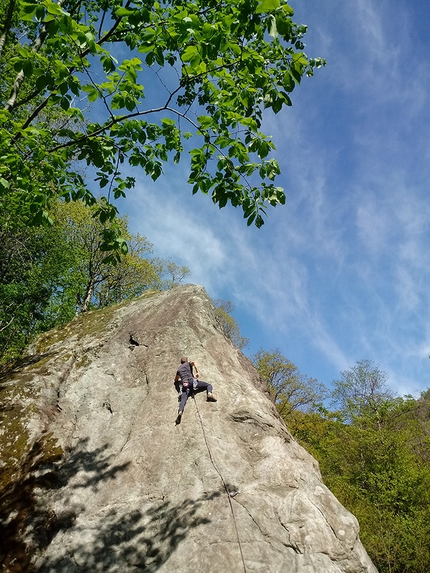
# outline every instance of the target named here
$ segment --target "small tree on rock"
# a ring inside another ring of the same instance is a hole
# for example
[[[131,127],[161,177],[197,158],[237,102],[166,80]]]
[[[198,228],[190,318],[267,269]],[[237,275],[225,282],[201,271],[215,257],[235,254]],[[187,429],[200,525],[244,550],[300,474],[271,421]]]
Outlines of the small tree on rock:
[[[240,328],[236,320],[232,315],[232,313],[235,309],[235,305],[230,301],[226,301],[221,299],[217,299],[213,301],[215,308],[216,317],[225,335],[238,347],[242,350],[248,345],[249,341],[247,338],[242,336],[240,332]]]
[[[283,356],[278,349],[269,351],[260,349],[253,357],[253,361],[260,374],[264,381],[268,384],[269,390],[282,416],[287,416],[294,410],[310,410],[323,400],[327,393],[325,386],[313,378],[309,378],[305,375],[301,374],[296,365]]]

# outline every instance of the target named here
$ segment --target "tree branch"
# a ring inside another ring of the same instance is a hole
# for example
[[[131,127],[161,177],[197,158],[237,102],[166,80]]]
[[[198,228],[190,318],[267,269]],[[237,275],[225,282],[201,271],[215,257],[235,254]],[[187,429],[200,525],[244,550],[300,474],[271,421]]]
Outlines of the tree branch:
[[[13,322],[15,317],[11,317],[13,318],[4,326],[1,326],[1,320],[0,323],[0,332],[1,332],[7,329],[11,324]]]
[[[24,79],[24,74],[22,70],[16,77],[10,98],[6,105],[6,109],[10,110],[18,107],[16,100],[22,83]],[[32,113],[27,119],[23,125],[22,130],[26,129],[31,123],[47,105],[51,96],[51,94],[46,97],[46,98]],[[96,44],[101,45],[109,39],[116,29],[123,18],[119,17],[115,22],[112,27]],[[44,25],[40,34],[34,45],[33,51],[38,51],[42,45],[47,33],[47,27]],[[11,139],[11,144],[14,144],[23,135],[19,132]],[[89,47],[88,49],[81,53],[81,58],[83,58],[90,53]],[[19,106],[28,102],[30,95],[19,102]],[[76,67],[69,67],[69,74],[72,74]],[[59,0],[58,4],[61,6],[65,0]],[[125,7],[129,6],[132,0],[128,0]],[[32,96],[38,95],[35,91]],[[10,0],[14,2],[17,0]]]
[[[14,109],[19,91],[23,82],[25,76],[23,70],[21,70],[16,77],[12,88],[10,97],[5,107],[6,110],[10,111]],[[46,38],[48,31],[48,27],[50,23],[48,22],[42,26],[39,36],[36,39],[33,45],[33,51],[38,52],[42,46]],[[58,5],[61,7],[65,0],[58,0]]]
[[[0,38],[0,59],[1,59],[3,51],[9,31],[10,31],[13,13],[15,8],[16,0],[10,0],[6,17],[5,24],[4,24]]]

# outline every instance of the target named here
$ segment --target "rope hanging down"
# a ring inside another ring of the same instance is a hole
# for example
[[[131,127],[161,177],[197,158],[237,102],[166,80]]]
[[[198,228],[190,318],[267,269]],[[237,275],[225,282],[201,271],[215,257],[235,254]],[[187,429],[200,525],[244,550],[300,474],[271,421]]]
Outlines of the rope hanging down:
[[[228,487],[221,473],[215,463],[213,455],[210,448],[203,422],[199,409],[194,395],[192,395],[195,404],[199,419],[204,439],[212,465],[219,476],[226,492],[232,515],[238,544],[242,561],[244,573],[247,573],[247,571],[241,543],[238,528],[231,497]]]

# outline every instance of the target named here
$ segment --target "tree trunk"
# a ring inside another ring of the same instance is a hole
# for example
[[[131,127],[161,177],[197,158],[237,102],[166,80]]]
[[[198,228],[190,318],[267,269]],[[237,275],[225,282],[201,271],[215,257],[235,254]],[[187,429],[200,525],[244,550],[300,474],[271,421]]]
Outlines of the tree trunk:
[[[87,285],[85,295],[80,309],[82,313],[87,312],[94,290],[95,285],[94,280],[90,280]]]
[[[11,25],[13,12],[15,7],[16,0],[10,0],[7,13],[5,22],[3,27],[0,38],[0,60],[2,55],[7,36],[9,32]]]

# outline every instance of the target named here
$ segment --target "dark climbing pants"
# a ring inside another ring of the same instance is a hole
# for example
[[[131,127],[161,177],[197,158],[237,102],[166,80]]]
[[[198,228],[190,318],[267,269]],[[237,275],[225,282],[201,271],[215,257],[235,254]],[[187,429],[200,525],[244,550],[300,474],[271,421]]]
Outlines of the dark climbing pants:
[[[192,391],[195,393],[206,391],[212,393],[213,389],[212,385],[208,383],[202,381],[198,381],[196,387],[195,385],[192,389],[188,388],[183,390],[181,396],[179,408],[180,413],[184,410],[186,402]]]

